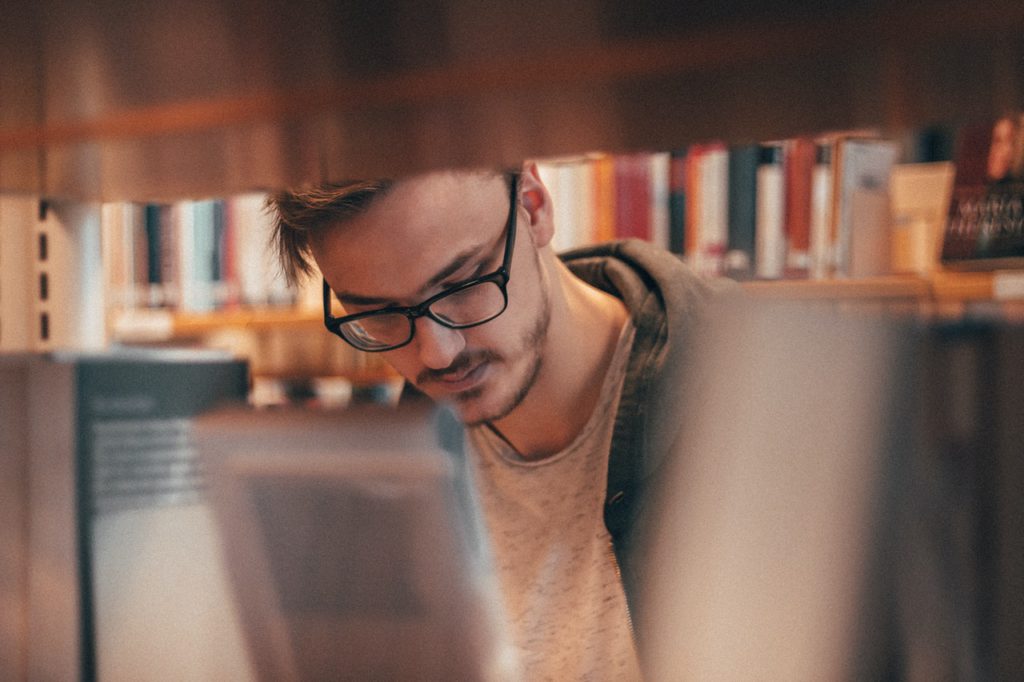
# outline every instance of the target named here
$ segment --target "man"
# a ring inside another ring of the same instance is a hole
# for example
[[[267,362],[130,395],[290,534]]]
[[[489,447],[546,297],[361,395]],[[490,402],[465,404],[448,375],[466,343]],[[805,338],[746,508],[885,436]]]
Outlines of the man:
[[[431,397],[452,403],[469,429],[475,474],[505,602],[529,679],[631,679],[639,676],[632,629],[642,562],[636,551],[645,495],[675,437],[672,409],[678,403],[685,336],[710,289],[670,254],[637,241],[579,250],[559,258],[550,247],[554,229],[551,199],[533,163],[516,173],[439,172],[390,183],[355,183],[280,194],[273,199],[279,218],[276,239],[286,273],[292,280],[312,271],[312,259],[323,273],[326,326],[358,349],[381,353],[407,381]],[[342,308],[329,311],[332,293]]]

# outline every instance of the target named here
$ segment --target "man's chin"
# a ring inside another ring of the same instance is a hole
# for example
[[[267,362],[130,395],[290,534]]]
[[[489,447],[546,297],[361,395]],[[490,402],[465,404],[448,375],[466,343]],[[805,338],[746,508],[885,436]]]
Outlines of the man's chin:
[[[450,397],[449,402],[457,412],[461,421],[468,426],[477,426],[501,417],[501,410],[488,409],[484,388],[480,387]]]

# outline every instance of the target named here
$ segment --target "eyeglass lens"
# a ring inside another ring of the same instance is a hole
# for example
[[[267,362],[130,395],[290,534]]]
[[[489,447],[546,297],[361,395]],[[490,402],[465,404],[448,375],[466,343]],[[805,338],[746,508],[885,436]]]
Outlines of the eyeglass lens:
[[[501,287],[495,282],[485,281],[452,292],[434,301],[426,313],[437,322],[453,328],[462,328],[484,323],[498,316],[504,311],[506,300]],[[363,348],[376,349],[400,345],[409,341],[413,334],[414,319],[399,313],[389,313],[369,316],[342,324],[339,330],[352,342]]]

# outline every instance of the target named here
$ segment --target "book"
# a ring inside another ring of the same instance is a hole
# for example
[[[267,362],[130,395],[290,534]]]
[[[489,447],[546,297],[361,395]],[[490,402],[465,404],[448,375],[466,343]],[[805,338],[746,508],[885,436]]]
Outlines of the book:
[[[990,269],[1024,266],[1024,137],[1024,113],[1014,112],[987,123],[963,127],[958,138],[955,158],[956,172],[943,243],[941,259],[944,266],[961,269]]]
[[[594,216],[594,241],[600,243],[614,240],[616,235],[615,224],[616,207],[615,202],[615,179],[614,156],[606,153],[593,155],[593,176],[594,188],[592,194],[594,205],[592,212]]]
[[[685,241],[683,250],[686,256],[686,262],[694,268],[698,264],[702,208],[702,159],[706,150],[706,145],[702,143],[690,145],[687,151],[684,170],[685,188],[684,194],[685,200],[684,216],[685,220],[684,229]]]
[[[232,196],[226,199],[225,213],[229,232],[234,234],[234,247],[233,252],[240,303],[251,306],[288,305],[295,302],[298,293],[289,287],[277,263],[271,241],[274,218],[266,206],[266,193],[251,192]],[[320,280],[311,277],[318,286]]]
[[[0,588],[17,593],[9,604],[21,604],[20,625],[3,637],[19,640],[21,675],[4,679],[247,679],[240,630],[230,604],[212,516],[205,502],[205,479],[191,438],[193,416],[223,401],[245,401],[248,385],[246,362],[212,351],[137,351],[1,355],[0,464],[22,491],[3,504],[18,506],[9,519],[21,519],[20,530],[4,530],[1,573],[10,575],[12,561],[23,578]]]
[[[891,211],[889,201],[889,182],[891,170],[898,156],[899,148],[895,143],[884,139],[866,138],[851,135],[838,137],[834,147],[832,233],[836,248],[835,275],[839,277],[865,277],[888,274],[891,270]]]
[[[556,252],[561,252],[593,242],[595,238],[595,211],[593,167],[586,157],[565,157],[542,161],[537,164],[538,172],[550,195],[555,229],[552,245]]]
[[[700,195],[699,207],[697,215],[697,241],[696,268],[699,273],[710,276],[716,276],[722,274],[724,267],[724,259],[728,243],[729,175],[728,167],[729,159],[728,150],[724,143],[714,142],[705,144],[700,159],[698,191]]]
[[[780,279],[784,273],[786,254],[784,150],[782,144],[770,143],[760,146],[757,170],[756,203],[756,252],[755,256],[757,277],[763,279]]]
[[[893,220],[892,237],[892,272],[928,274],[938,266],[943,236],[950,203],[955,169],[953,162],[940,162],[900,164],[893,167],[890,182],[890,189]]]
[[[816,148],[813,140],[805,137],[796,137],[786,141],[784,146],[785,198],[785,221],[787,238],[786,273],[787,278],[807,278],[810,267],[810,248],[812,213],[813,173],[816,160]]]
[[[644,240],[651,240],[651,167],[649,154],[639,152],[630,154],[618,154],[614,158],[615,198],[615,216],[616,238],[621,239],[634,238]]]
[[[538,173],[551,198],[552,218],[555,227],[552,239],[552,246],[557,253],[572,247],[575,241],[573,235],[576,230],[571,209],[572,205],[571,196],[572,189],[569,185],[569,176],[568,162],[557,160],[548,160],[537,164]]]
[[[727,249],[725,259],[725,275],[737,279],[748,279],[753,277],[756,265],[757,183],[757,172],[759,148],[756,144],[730,145],[728,164],[728,230]]]
[[[686,159],[687,153],[686,148],[672,150],[670,154],[669,181],[669,250],[676,254],[685,255],[686,230]]]
[[[660,248],[668,250],[670,246],[670,186],[671,158],[669,152],[653,152],[649,155],[650,177],[650,190],[649,194],[650,204],[650,241]]]
[[[809,277],[813,279],[826,279],[834,273],[835,253],[835,246],[832,233],[833,189],[833,172],[832,167],[833,141],[829,139],[821,139],[815,143],[815,161],[811,175],[811,208]]]

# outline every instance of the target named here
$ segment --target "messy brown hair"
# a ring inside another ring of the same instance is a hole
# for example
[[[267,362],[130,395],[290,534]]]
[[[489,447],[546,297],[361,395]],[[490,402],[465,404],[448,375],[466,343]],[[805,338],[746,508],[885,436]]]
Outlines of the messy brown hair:
[[[271,241],[288,284],[295,285],[314,273],[311,245],[315,235],[364,212],[374,200],[387,193],[394,184],[389,180],[374,180],[324,184],[308,187],[281,191],[268,196],[267,207],[274,213],[274,224]]]

